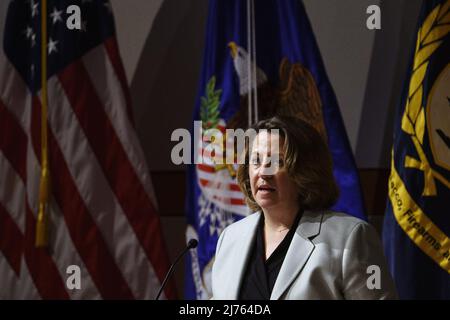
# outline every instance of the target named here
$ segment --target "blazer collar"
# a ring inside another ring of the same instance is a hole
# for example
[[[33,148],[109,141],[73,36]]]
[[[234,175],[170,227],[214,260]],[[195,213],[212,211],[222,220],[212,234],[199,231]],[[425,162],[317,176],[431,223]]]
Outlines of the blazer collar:
[[[314,249],[314,245],[310,239],[319,234],[322,220],[323,212],[319,212],[305,211],[300,220],[288,250],[271,294],[271,299],[279,299],[280,297],[300,272]],[[230,295],[230,299],[237,299],[240,287],[255,236],[257,227],[262,213],[257,211],[250,216],[242,235],[238,241],[242,245],[241,250],[235,250],[233,259],[236,263],[234,270],[230,275],[228,287],[228,291]]]
[[[248,221],[242,233],[242,236],[237,241],[241,246],[239,250],[235,250],[233,259],[236,263],[233,270],[230,275],[228,289],[230,295],[230,299],[238,299],[238,294],[249,256],[250,256],[250,251],[252,248],[253,241],[256,235],[256,231],[259,221],[262,212],[256,212],[247,217]]]
[[[296,278],[307,262],[315,247],[311,239],[320,233],[320,229],[323,215],[323,212],[319,212],[305,211],[302,216],[285,257],[272,291],[270,299],[275,300],[279,299],[286,290]]]
[[[305,239],[310,239],[314,237],[319,234],[323,218],[324,212],[320,211],[314,211],[306,210],[303,214],[300,221],[296,231],[298,233]]]

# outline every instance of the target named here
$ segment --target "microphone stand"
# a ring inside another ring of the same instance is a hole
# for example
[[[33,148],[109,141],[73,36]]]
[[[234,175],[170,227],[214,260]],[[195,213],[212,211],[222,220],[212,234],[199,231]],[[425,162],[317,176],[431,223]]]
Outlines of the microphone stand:
[[[182,251],[171,265],[165,277],[158,293],[155,299],[156,300],[158,300],[166,284],[166,283],[173,272],[174,268],[177,263],[185,254],[188,250],[192,249],[197,247],[198,243],[199,242],[195,239],[190,239],[192,240],[189,240],[188,244],[184,250]]]

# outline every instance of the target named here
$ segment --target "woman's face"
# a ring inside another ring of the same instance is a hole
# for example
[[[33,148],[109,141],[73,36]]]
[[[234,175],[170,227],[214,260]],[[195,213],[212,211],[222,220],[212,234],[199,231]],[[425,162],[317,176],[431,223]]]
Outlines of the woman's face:
[[[290,178],[284,166],[284,154],[283,147],[284,141],[277,135],[263,129],[256,137],[253,142],[249,158],[249,173],[252,195],[256,202],[263,210],[268,209],[289,209],[298,207],[298,192],[294,183]],[[277,144],[280,147],[276,148]]]

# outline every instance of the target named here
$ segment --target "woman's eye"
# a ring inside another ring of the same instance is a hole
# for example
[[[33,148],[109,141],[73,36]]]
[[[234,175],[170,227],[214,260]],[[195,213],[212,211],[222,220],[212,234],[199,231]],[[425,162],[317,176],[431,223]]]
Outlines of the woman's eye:
[[[282,167],[284,166],[284,162],[283,159],[277,159],[279,160],[275,160],[275,165],[279,166],[277,167]]]
[[[283,159],[279,159],[274,158],[276,159],[268,159],[268,162],[264,165],[269,166],[273,165],[272,164],[278,167],[282,167],[284,166],[284,162]],[[250,164],[253,165],[261,165],[260,157],[259,156],[255,156],[250,158]]]
[[[250,160],[250,164],[255,165],[259,165],[260,161],[259,162],[259,157],[255,156],[256,157],[252,157]]]
[[[284,163],[283,159],[279,159],[275,158],[276,159],[271,159],[268,163],[267,165],[271,167],[277,168],[278,169],[282,169],[284,165]]]

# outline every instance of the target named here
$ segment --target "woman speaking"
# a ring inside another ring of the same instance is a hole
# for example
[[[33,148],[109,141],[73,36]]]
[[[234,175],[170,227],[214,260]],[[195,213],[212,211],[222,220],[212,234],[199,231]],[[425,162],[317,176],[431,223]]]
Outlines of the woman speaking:
[[[227,227],[221,234],[217,244],[215,260],[212,272],[212,290],[214,299],[258,300],[263,299],[393,299],[397,297],[395,287],[388,270],[379,238],[372,226],[356,217],[328,210],[338,198],[338,189],[333,177],[331,156],[325,143],[313,127],[298,118],[279,116],[258,122],[253,128],[257,133],[256,138],[245,148],[245,163],[238,168],[238,181],[249,206],[255,213]],[[274,150],[280,149],[278,154],[270,154]],[[278,134],[270,132],[277,128]],[[279,148],[272,147],[279,143]]]

